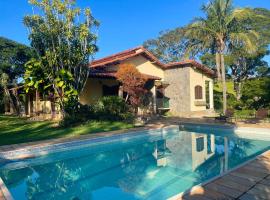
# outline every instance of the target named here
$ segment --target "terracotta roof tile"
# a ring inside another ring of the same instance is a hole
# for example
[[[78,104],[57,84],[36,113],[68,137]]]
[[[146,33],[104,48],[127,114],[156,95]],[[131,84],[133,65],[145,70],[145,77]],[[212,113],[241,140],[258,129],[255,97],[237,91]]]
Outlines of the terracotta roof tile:
[[[89,75],[89,77],[96,78],[116,78],[116,71],[112,71],[96,70],[92,70]],[[143,75],[149,80],[161,80],[161,78],[160,77],[144,74]]]
[[[143,47],[141,46],[135,48],[124,51],[98,60],[93,61],[90,65],[90,68],[98,68],[102,67],[103,68],[109,65],[118,64],[122,62],[123,61],[136,56],[141,55],[145,57],[162,69],[165,70],[171,69],[179,67],[184,67],[188,65],[190,65],[194,68],[201,70],[202,72],[211,76],[215,76],[215,71],[212,70],[206,66],[201,64],[198,62],[194,60],[187,60],[179,62],[165,64],[161,62],[149,51]]]

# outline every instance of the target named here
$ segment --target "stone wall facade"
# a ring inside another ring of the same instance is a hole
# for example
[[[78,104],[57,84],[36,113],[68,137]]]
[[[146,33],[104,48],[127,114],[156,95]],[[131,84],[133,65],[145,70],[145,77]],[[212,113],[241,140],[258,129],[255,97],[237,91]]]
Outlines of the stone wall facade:
[[[165,72],[164,81],[168,83],[169,85],[165,90],[165,96],[169,98],[170,98],[170,107],[172,114],[179,116],[183,116],[191,111],[191,104],[190,95],[191,97],[190,90],[190,69],[189,67],[185,67],[183,68],[178,68],[167,70],[165,70]]]

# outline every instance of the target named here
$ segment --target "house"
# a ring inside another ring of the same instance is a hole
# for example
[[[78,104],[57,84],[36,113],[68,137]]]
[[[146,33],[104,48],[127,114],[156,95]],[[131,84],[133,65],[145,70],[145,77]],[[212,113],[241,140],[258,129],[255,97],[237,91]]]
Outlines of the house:
[[[101,97],[114,95],[123,96],[123,92],[120,84],[116,78],[116,73],[120,64],[129,63],[134,65],[147,79],[147,87],[151,93],[151,100],[149,104],[148,110],[153,113],[159,113],[169,111],[173,114],[179,116],[193,116],[206,115],[210,113],[214,110],[213,91],[213,79],[216,73],[207,67],[193,60],[188,60],[180,62],[165,64],[159,61],[153,54],[142,46],[131,49],[89,63],[90,73],[84,89],[80,95],[80,102],[83,104],[92,104],[98,101]],[[58,113],[56,105],[46,98],[36,92],[34,92],[26,96],[25,106],[22,110],[26,116],[32,116],[36,113],[43,114],[47,118]],[[6,106],[7,113],[12,113],[10,106]]]
[[[153,99],[152,104],[153,112],[157,113],[164,111],[169,111],[173,114],[178,116],[205,115],[214,110],[213,91],[213,79],[215,75],[215,72],[207,67],[193,60],[188,60],[180,62],[165,64],[161,62],[151,53],[145,48],[140,46],[135,48],[118,53],[92,62],[90,66],[91,72],[85,88],[80,97],[81,103],[86,104],[90,104],[97,101],[100,97],[108,95],[122,95],[120,83],[116,79],[115,75],[120,64],[128,63],[132,64],[143,74],[147,77],[152,95]]]

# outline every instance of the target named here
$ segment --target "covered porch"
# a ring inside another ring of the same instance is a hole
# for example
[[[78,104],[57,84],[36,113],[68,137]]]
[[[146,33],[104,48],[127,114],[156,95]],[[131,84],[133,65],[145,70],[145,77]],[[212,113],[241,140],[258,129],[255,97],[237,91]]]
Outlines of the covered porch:
[[[80,102],[86,105],[90,105],[96,102],[104,96],[118,96],[124,98],[126,94],[123,91],[120,83],[116,77],[116,71],[108,71],[96,70],[93,72],[91,72],[88,79],[84,90],[80,96]],[[139,113],[144,114],[140,112],[154,113],[158,113],[169,110],[169,98],[166,97],[164,91],[167,86],[167,84],[162,81],[161,82],[161,78],[155,76],[144,74],[147,79],[146,88],[148,90],[151,97],[148,107],[144,111],[140,110]]]

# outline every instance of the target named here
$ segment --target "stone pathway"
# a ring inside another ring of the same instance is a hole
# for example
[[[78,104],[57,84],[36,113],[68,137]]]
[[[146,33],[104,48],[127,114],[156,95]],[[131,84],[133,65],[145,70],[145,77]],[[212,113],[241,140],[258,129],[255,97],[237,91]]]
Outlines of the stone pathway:
[[[181,196],[173,198],[171,199],[178,200],[228,200],[232,199],[243,200],[270,200],[270,150],[259,156],[254,160],[241,167],[234,170],[225,175],[210,182],[204,185],[192,188],[189,192]]]

